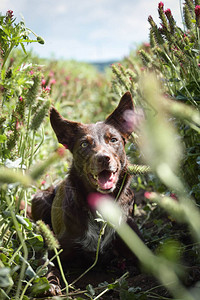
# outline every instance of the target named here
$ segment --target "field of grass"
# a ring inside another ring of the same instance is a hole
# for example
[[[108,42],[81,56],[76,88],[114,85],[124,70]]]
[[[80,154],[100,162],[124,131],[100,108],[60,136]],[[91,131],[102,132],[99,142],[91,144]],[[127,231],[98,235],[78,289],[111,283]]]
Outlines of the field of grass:
[[[140,267],[135,270],[129,262],[120,262],[117,268],[111,265],[109,270],[100,270],[97,266],[93,268],[72,286],[72,281],[78,279],[77,270],[65,273],[66,285],[63,296],[54,299],[180,299],[195,300],[199,299],[200,263],[200,171],[200,16],[200,1],[185,1],[183,8],[183,30],[177,26],[170,9],[165,10],[162,1],[158,5],[158,12],[161,23],[158,27],[150,15],[148,19],[150,26],[150,40],[119,63],[112,64],[100,73],[95,66],[75,61],[57,61],[40,59],[33,54],[26,52],[26,42],[44,43],[43,38],[33,35],[22,20],[17,25],[11,10],[4,16],[0,16],[0,209],[0,299],[25,299],[41,298],[50,289],[46,274],[49,262],[46,237],[52,234],[32,222],[30,218],[31,199],[37,189],[45,189],[61,180],[69,169],[72,158],[68,150],[58,143],[49,123],[48,111],[52,104],[67,119],[89,123],[102,120],[115,108],[124,92],[130,91],[134,99],[135,111],[134,131],[126,147],[133,174],[132,187],[136,194],[135,217],[144,239],[144,243],[138,241],[137,237],[123,222],[117,230],[120,236],[126,241],[133,252],[138,258]],[[115,224],[118,220],[120,213],[113,204],[108,203],[113,214],[109,214],[104,206],[98,206],[104,224]],[[53,246],[57,258],[61,250]],[[145,166],[149,166],[151,171],[147,173]]]

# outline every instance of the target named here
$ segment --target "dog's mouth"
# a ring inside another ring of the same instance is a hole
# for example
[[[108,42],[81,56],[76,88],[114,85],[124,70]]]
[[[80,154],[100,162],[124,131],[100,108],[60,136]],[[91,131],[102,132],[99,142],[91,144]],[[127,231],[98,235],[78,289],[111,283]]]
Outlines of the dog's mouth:
[[[107,193],[114,190],[118,177],[118,170],[117,170],[114,172],[110,170],[103,170],[96,175],[89,173],[89,177],[92,183],[96,186],[97,186],[97,190],[98,190],[105,193],[105,192]]]

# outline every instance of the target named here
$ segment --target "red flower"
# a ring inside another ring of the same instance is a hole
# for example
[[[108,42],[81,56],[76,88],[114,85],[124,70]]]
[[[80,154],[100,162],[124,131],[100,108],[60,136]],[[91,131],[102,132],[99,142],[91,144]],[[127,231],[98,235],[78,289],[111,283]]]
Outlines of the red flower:
[[[63,157],[65,154],[65,148],[63,147],[59,147],[57,150],[57,154],[61,157]]]
[[[165,15],[168,17],[170,17],[172,14],[170,9],[169,8],[165,10]]]
[[[13,16],[13,11],[12,10],[8,10],[6,13],[6,18],[12,20]]]
[[[44,80],[43,78],[41,82],[42,86],[45,86],[46,82],[45,78]]]
[[[143,45],[143,47],[148,48],[150,47],[150,43],[144,42]]]
[[[153,193],[147,191],[144,193],[144,197],[148,199],[150,199],[152,194]]]
[[[177,198],[176,194],[172,193],[170,193],[170,197],[175,200],[177,200]]]
[[[164,7],[164,3],[162,2],[161,1],[158,5],[159,10],[160,9],[163,9]]]
[[[48,92],[52,89],[48,86],[45,88],[42,89],[47,92]]]
[[[151,15],[149,15],[148,20],[148,21],[152,21],[153,19]]]
[[[54,78],[50,80],[50,85],[52,85],[56,83],[56,80]]]
[[[200,16],[200,5],[197,5],[195,8],[195,12],[196,16]]]
[[[196,5],[195,9],[196,21],[197,26],[200,28],[200,5]]]

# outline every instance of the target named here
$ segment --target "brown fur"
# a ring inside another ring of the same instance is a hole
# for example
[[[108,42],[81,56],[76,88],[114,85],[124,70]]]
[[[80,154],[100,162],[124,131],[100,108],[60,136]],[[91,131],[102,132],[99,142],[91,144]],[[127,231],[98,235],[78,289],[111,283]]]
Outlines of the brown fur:
[[[59,142],[69,149],[73,155],[73,162],[69,173],[65,180],[56,187],[36,194],[32,202],[32,216],[35,221],[41,219],[51,226],[59,241],[63,250],[63,261],[68,262],[74,258],[88,257],[93,258],[95,254],[99,232],[102,224],[96,222],[96,212],[92,210],[88,203],[88,195],[98,192],[99,193],[108,194],[115,199],[121,189],[117,202],[124,212],[125,217],[127,221],[134,230],[139,231],[132,218],[133,200],[133,194],[129,187],[131,177],[127,173],[127,160],[124,146],[128,137],[133,129],[130,119],[126,117],[127,112],[133,114],[134,109],[131,95],[127,92],[121,99],[119,105],[109,117],[103,122],[99,122],[95,124],[84,124],[77,122],[73,122],[65,119],[57,112],[55,108],[51,108],[50,115],[50,120]],[[99,253],[104,257],[107,250],[116,247],[116,235],[113,229],[107,227],[105,233],[102,238],[102,246]],[[123,187],[122,184],[125,175],[126,177]]]

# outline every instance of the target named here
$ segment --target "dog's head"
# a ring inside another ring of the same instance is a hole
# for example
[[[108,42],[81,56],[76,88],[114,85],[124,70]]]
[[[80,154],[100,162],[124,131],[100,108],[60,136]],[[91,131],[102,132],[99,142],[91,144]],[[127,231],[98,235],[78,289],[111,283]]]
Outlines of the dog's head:
[[[77,122],[70,121],[65,119],[52,107],[50,111],[50,120],[59,142],[71,151],[73,155],[73,163],[76,170],[86,185],[88,190],[93,191],[98,191],[102,193],[110,193],[115,190],[119,177],[127,162],[124,147],[126,140],[133,130],[133,118],[134,108],[131,95],[128,91],[121,99],[119,104],[115,110],[107,117],[105,121],[94,124],[84,124]]]

